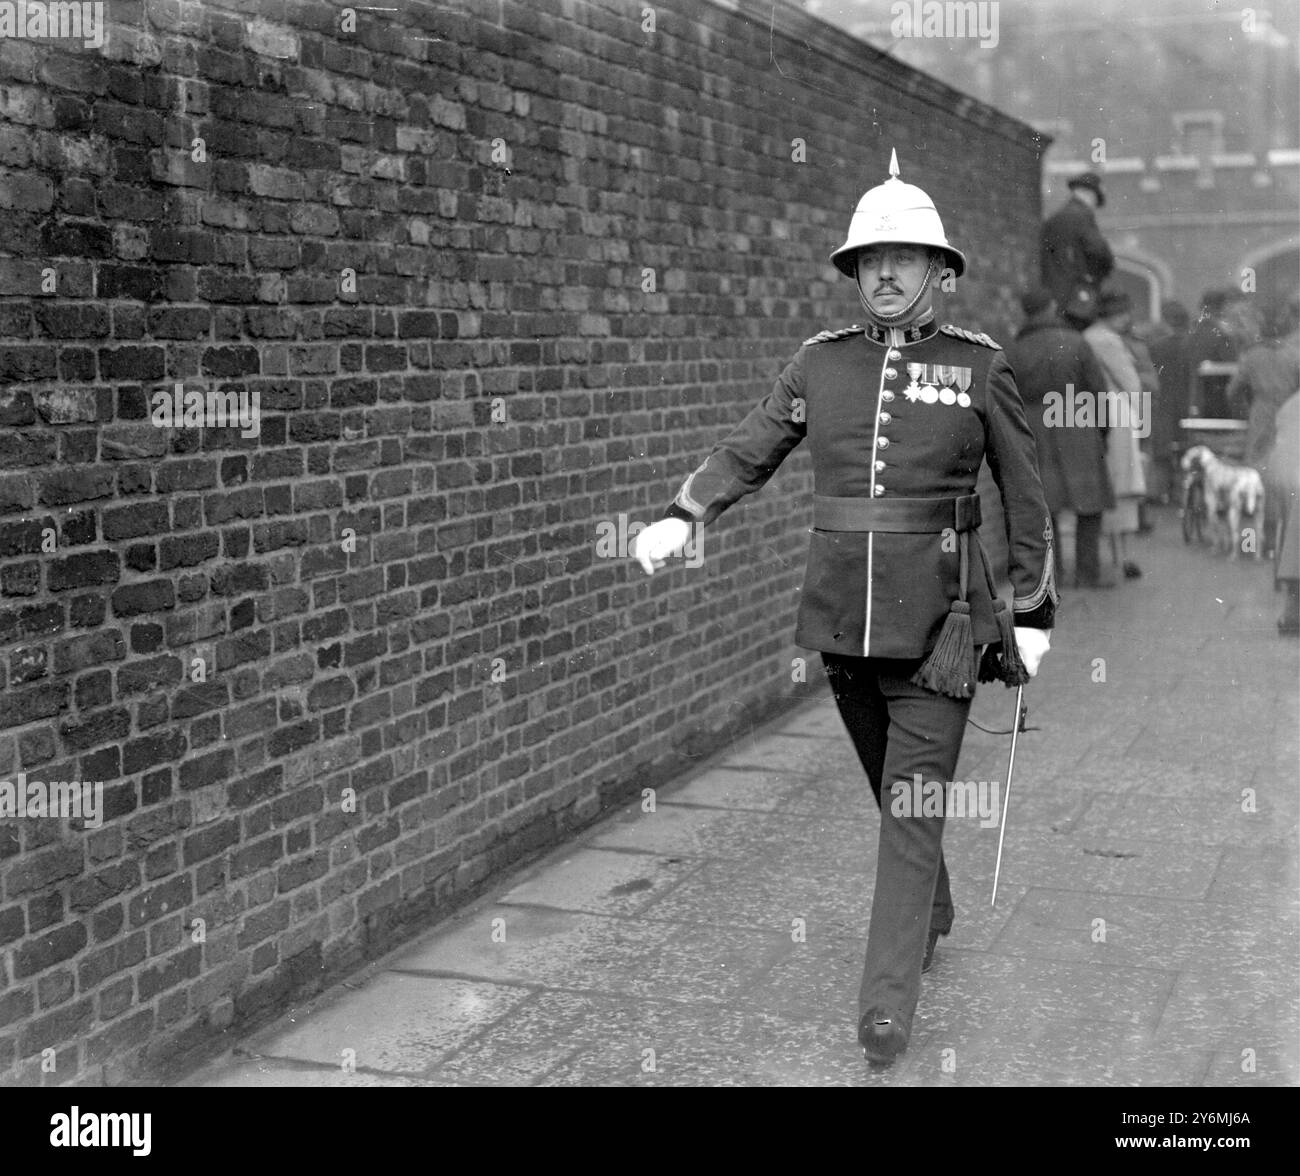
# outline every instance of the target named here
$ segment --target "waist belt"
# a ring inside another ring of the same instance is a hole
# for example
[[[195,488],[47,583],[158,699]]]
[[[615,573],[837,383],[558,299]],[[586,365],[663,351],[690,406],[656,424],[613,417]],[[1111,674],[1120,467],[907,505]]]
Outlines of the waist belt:
[[[832,497],[813,495],[813,527],[818,530],[841,531],[913,533],[941,532],[949,528],[961,533],[978,529],[981,520],[979,495],[973,494],[950,498],[901,498],[879,499],[855,497]]]
[[[999,679],[1010,685],[1023,685],[1029,678],[1016,647],[1013,615],[995,588],[990,562],[979,540],[980,505],[977,493],[948,499],[832,497],[814,495],[813,526],[819,531],[920,533],[941,532],[950,527],[958,533],[958,598],[951,604],[934,646],[910,682],[950,697],[968,699],[974,695],[975,682]],[[999,640],[977,656],[968,592],[972,538],[979,555]]]

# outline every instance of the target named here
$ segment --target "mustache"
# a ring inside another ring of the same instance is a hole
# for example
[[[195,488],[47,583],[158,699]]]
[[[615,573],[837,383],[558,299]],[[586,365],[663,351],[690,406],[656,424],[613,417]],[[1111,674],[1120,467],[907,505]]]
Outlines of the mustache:
[[[889,292],[898,294],[902,293],[901,287],[891,283],[880,283],[873,293],[878,294]]]

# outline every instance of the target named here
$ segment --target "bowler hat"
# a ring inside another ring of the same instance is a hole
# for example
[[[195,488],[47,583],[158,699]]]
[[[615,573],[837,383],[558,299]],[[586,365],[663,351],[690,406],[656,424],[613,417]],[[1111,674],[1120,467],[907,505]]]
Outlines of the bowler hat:
[[[1081,187],[1089,189],[1095,194],[1098,207],[1105,205],[1105,198],[1101,185],[1101,177],[1094,172],[1089,171],[1081,174],[1068,181],[1067,187],[1071,190]]]

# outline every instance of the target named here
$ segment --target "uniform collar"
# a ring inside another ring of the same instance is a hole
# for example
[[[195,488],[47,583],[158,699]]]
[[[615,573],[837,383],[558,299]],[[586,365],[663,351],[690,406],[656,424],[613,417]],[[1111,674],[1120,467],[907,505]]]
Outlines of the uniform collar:
[[[864,332],[867,339],[883,347],[899,348],[921,342],[935,336],[939,329],[932,309],[919,319],[900,327],[883,327],[868,319]]]

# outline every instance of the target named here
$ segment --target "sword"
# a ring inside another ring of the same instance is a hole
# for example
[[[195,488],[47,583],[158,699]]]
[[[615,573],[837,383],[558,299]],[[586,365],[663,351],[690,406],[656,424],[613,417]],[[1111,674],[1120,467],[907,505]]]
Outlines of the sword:
[[[1023,685],[1019,685],[1017,690],[1015,720],[1013,725],[1010,754],[1006,785],[1003,800],[1003,808],[1001,821],[991,905],[996,907],[996,897],[1001,864],[1006,827],[1007,815],[1015,758],[1017,739],[1022,720],[1022,707]]]

